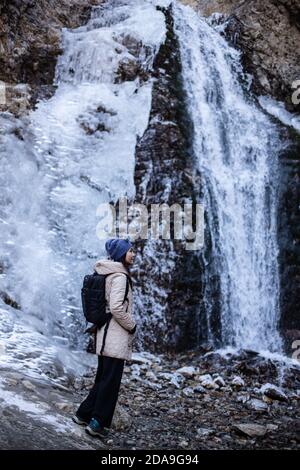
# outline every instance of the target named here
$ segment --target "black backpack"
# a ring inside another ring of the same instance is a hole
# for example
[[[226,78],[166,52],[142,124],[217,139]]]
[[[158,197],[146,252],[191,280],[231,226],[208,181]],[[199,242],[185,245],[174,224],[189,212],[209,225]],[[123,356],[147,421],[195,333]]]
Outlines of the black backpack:
[[[84,278],[81,293],[83,312],[87,322],[93,323],[95,325],[99,328],[103,327],[112,317],[111,313],[107,313],[106,310],[105,283],[107,275],[99,274],[95,272],[91,275],[86,275]],[[126,289],[123,304],[128,299],[129,281],[131,285],[131,279],[126,275],[127,280],[126,285]]]

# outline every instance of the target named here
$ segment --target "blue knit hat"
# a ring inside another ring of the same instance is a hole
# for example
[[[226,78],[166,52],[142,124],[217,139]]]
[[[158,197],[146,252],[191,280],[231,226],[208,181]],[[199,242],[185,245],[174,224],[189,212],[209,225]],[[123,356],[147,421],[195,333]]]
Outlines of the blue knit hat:
[[[106,250],[112,260],[116,261],[120,261],[123,255],[132,247],[132,243],[130,242],[129,238],[125,239],[111,239],[106,242],[105,247]]]

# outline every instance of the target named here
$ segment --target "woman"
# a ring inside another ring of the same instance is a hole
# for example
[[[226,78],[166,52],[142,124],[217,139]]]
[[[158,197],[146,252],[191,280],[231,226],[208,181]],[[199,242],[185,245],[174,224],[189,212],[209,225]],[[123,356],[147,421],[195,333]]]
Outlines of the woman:
[[[135,256],[130,240],[112,239],[107,241],[105,247],[110,259],[97,261],[94,269],[97,273],[106,275],[105,288],[107,307],[107,311],[111,313],[112,317],[108,324],[97,331],[96,346],[96,354],[98,354],[98,367],[94,385],[88,396],[80,405],[73,419],[77,424],[87,424],[86,431],[93,436],[102,436],[104,427],[110,428],[118,396],[125,360],[130,360],[132,355],[132,345],[134,334],[136,330],[136,324],[132,316],[132,285],[129,270],[129,266],[133,264]]]

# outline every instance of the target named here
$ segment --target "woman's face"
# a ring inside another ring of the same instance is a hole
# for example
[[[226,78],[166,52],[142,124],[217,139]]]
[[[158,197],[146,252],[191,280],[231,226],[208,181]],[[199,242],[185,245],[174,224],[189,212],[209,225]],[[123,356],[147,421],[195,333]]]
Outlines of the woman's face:
[[[135,253],[133,249],[134,248],[130,248],[127,252],[126,254],[125,261],[128,265],[132,265],[134,262],[135,257]]]

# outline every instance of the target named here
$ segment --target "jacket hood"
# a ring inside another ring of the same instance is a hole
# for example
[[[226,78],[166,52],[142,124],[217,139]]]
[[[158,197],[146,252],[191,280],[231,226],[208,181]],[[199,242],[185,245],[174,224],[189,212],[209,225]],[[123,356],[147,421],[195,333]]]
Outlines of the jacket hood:
[[[126,268],[121,262],[105,259],[100,259],[102,260],[98,260],[94,266],[95,271],[99,274],[104,274],[123,273],[128,275],[130,273],[129,272]]]

